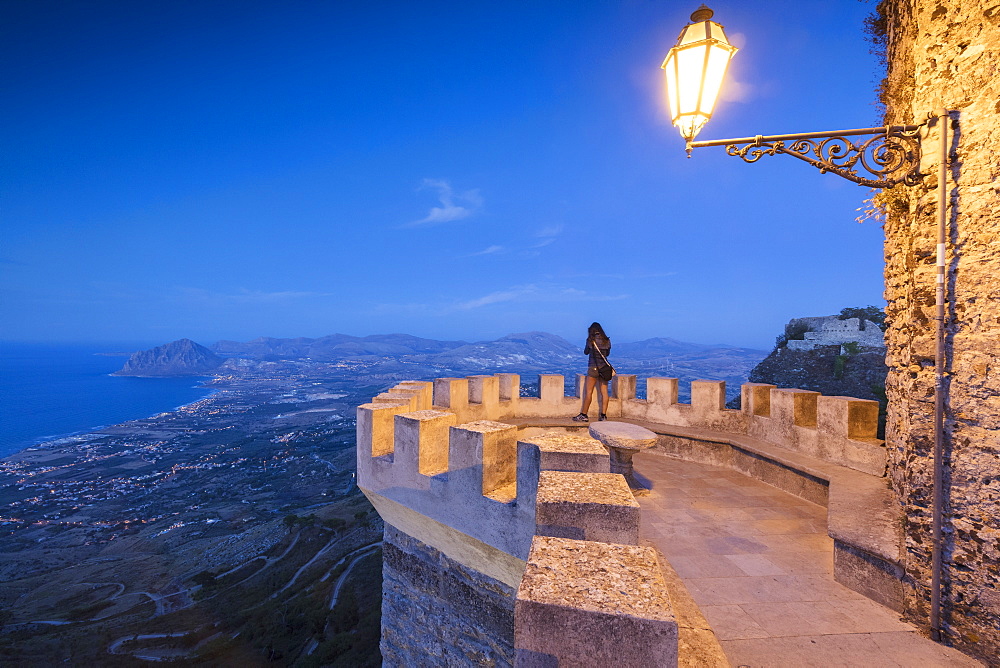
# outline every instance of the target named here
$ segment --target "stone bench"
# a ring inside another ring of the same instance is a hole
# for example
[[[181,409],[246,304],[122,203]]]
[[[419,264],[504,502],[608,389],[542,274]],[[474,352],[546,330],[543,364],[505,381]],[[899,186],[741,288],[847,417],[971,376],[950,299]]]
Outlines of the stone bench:
[[[605,421],[594,424],[589,427],[589,432],[591,436],[601,442],[610,451],[610,472],[623,475],[634,494],[641,495],[648,494],[649,490],[639,482],[634,475],[632,459],[636,452],[655,446],[658,436],[653,432],[643,427],[630,423],[611,421]]]

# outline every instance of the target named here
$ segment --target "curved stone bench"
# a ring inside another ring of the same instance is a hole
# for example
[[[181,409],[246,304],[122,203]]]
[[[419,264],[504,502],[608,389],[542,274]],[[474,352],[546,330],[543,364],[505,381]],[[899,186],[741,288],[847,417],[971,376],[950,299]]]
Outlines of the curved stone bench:
[[[638,481],[634,476],[632,459],[636,452],[655,446],[658,436],[653,432],[645,428],[634,424],[614,421],[605,421],[592,424],[589,428],[590,435],[602,443],[610,451],[610,472],[623,475],[635,495],[649,494],[649,490]]]
[[[658,435],[658,443],[653,453],[730,468],[811,502],[827,507],[827,534],[834,539],[834,577],[838,582],[896,611],[902,611],[904,603],[902,556],[903,542],[900,505],[885,478],[827,462],[747,436],[696,429],[647,423]]]

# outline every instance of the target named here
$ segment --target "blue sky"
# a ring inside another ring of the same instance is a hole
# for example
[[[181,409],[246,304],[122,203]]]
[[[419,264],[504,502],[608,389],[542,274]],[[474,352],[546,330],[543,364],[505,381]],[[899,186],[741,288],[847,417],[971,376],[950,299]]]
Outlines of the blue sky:
[[[619,342],[658,336],[768,348],[787,319],[882,302],[882,232],[877,223],[853,220],[868,190],[782,155],[748,165],[718,149],[698,149],[689,161],[664,111],[661,61],[698,3],[659,0],[459,2],[53,2],[0,2],[0,339],[45,341],[230,339],[400,332],[445,339],[487,340],[514,331],[545,330],[577,340],[595,318]],[[874,88],[880,69],[862,30],[873,5],[859,0],[727,2],[710,4],[738,47],[717,113],[699,139],[877,126]]]

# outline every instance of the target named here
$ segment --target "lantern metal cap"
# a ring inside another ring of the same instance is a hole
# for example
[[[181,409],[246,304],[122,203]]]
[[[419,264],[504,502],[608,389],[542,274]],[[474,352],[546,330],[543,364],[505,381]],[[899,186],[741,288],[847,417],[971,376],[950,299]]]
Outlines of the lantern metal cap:
[[[714,15],[714,11],[707,7],[707,6],[703,4],[690,15],[690,20],[693,22],[700,22],[710,20]]]

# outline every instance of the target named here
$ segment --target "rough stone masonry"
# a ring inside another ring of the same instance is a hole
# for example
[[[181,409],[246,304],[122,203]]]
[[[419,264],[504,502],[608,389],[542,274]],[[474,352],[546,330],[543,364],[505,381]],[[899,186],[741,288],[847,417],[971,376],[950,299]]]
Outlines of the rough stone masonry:
[[[882,92],[887,124],[921,123],[929,112],[941,107],[951,110],[953,133],[948,190],[949,203],[946,288],[948,296],[947,329],[946,497],[942,614],[944,640],[996,666],[1000,652],[1000,394],[1000,116],[1000,0],[882,0],[872,25],[886,47],[887,73]],[[890,479],[904,509],[905,567],[909,580],[906,616],[925,627],[928,622],[931,573],[931,518],[935,332],[936,173],[939,161],[938,128],[931,128],[923,143],[924,184],[914,188],[897,187],[880,195],[887,211],[885,252],[888,329],[886,333],[889,411],[887,433]]]
[[[514,664],[514,589],[450,559],[439,551],[386,524],[384,540],[382,635],[380,648],[385,666],[445,665],[450,666],[470,665],[508,667]]]

